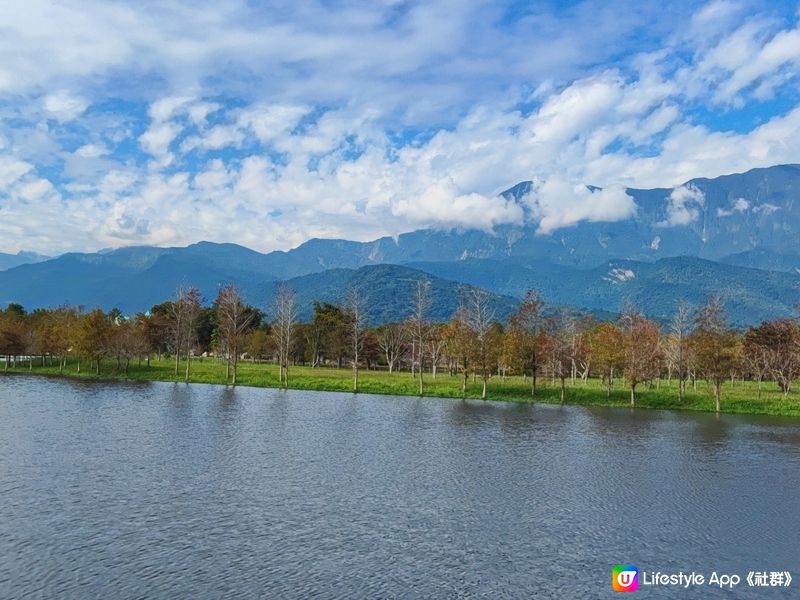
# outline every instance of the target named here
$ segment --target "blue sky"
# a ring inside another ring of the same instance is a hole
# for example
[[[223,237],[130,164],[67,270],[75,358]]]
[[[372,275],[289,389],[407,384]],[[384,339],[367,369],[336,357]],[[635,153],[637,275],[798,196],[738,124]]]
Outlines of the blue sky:
[[[677,186],[688,179],[800,160],[800,8],[796,2],[594,2],[413,1],[221,2],[12,1],[0,5],[0,252],[28,250],[50,253],[140,244],[182,245],[202,240],[240,243],[263,251],[293,247],[314,236],[366,240],[423,227],[484,228],[532,217],[544,236],[585,219],[614,220],[630,217],[634,208],[624,187]],[[496,193],[526,178],[537,181],[529,212],[497,198]],[[603,195],[586,194],[585,183],[603,186]]]

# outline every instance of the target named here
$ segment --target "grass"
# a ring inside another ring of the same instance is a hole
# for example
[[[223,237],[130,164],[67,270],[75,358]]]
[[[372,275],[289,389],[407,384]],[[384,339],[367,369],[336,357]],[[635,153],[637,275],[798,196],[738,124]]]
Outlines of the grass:
[[[127,375],[117,370],[115,361],[107,360],[101,366],[100,375],[84,370],[78,374],[76,362],[70,361],[62,374],[56,366],[42,366],[35,363],[30,371],[26,362],[0,372],[0,375],[27,374],[70,377],[93,380],[172,381],[184,382],[185,362],[181,366],[181,376],[175,377],[173,360],[152,360],[150,366],[131,364]],[[787,396],[782,395],[773,382],[764,382],[759,400],[757,383],[737,381],[723,385],[722,411],[728,413],[800,416],[800,394],[794,391]],[[711,390],[705,382],[698,382],[696,391],[689,387],[682,403],[678,398],[676,382],[661,381],[660,385],[651,387],[641,386],[637,389],[637,408],[689,410],[712,412],[715,406]],[[494,377],[488,382],[488,400],[528,403],[559,403],[559,386],[546,379],[541,379],[535,399],[531,397],[530,382],[520,377]],[[289,387],[293,389],[352,392],[352,371],[348,368],[341,369],[295,366],[290,368]],[[568,383],[565,404],[626,407],[630,406],[629,390],[619,380],[609,396],[598,378],[572,385]],[[359,393],[418,396],[418,381],[407,372],[395,373],[361,370],[359,374]],[[469,379],[466,394],[462,393],[462,377],[440,372],[434,380],[429,372],[425,374],[425,396],[480,399],[481,381]],[[240,362],[237,380],[238,385],[260,387],[278,387],[278,367],[272,364]],[[225,365],[215,360],[207,358],[192,361],[190,383],[225,384]]]

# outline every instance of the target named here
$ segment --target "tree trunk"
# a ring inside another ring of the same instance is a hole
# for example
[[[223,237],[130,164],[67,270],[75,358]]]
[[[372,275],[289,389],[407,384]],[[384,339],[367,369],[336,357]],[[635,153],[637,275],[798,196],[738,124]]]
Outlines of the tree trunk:
[[[715,407],[716,413],[720,413],[720,398],[721,392],[720,394],[721,383],[719,382],[715,382],[714,386],[715,390]]]
[[[562,405],[565,401],[565,377],[561,375],[560,380],[560,402]]]
[[[487,394],[487,380],[485,376],[483,378],[482,396],[481,396],[483,400],[486,400]]]
[[[631,388],[631,393],[630,397],[631,399],[631,407],[635,407],[635,392],[636,384],[632,384],[630,390]]]

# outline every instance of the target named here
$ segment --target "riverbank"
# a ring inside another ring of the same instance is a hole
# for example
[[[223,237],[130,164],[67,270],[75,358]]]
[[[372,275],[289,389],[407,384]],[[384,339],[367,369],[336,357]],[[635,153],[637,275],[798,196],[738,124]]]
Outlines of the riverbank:
[[[108,360],[101,368],[100,375],[84,370],[80,373],[71,361],[61,374],[57,366],[34,365],[31,370],[25,362],[5,371],[0,369],[0,375],[30,375],[77,378],[91,380],[115,380],[185,382],[185,363],[181,364],[179,377],[174,376],[174,362],[169,360],[151,361],[150,365],[132,363],[127,374],[118,371],[114,361]],[[756,382],[737,382],[723,385],[722,413],[800,416],[800,393],[794,391],[785,397],[773,382],[763,382],[760,397]],[[714,403],[711,391],[705,382],[698,382],[696,390],[689,388],[682,403],[679,399],[675,380],[648,388],[642,385],[637,391],[637,408],[714,412]],[[516,377],[493,377],[488,384],[487,400],[526,403],[542,403],[557,404],[561,401],[558,384],[544,378],[538,382],[536,397],[531,397],[530,380]],[[352,391],[352,373],[351,369],[317,368],[299,366],[290,368],[289,385],[290,389],[347,392]],[[622,407],[630,406],[630,391],[618,380],[609,396],[604,385],[597,379],[589,379],[586,383],[579,380],[573,385],[568,382],[565,404]],[[418,379],[407,372],[395,373],[360,370],[359,375],[359,393],[419,396]],[[466,393],[462,393],[462,380],[460,376],[439,372],[435,378],[429,373],[424,374],[425,396],[438,397],[480,399],[482,382],[469,380]],[[237,384],[243,386],[274,388],[279,387],[277,366],[272,364],[244,362],[239,365]],[[225,384],[225,366],[213,359],[192,361],[189,383]]]

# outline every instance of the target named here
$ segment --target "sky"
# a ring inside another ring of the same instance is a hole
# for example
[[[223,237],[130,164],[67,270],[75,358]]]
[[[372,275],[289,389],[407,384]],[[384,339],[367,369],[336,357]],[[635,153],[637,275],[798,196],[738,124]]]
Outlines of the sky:
[[[797,2],[663,1],[512,2],[501,0],[191,1],[5,0],[0,11],[0,252],[34,251],[49,254],[137,245],[181,246],[203,240],[238,243],[262,251],[291,248],[314,237],[366,240],[426,227],[488,230],[497,225],[532,219],[543,236],[582,221],[630,219],[635,207],[625,187],[678,187],[687,180],[800,161],[800,6]],[[496,195],[523,179],[535,181],[531,212]],[[585,184],[604,188],[591,194]]]

